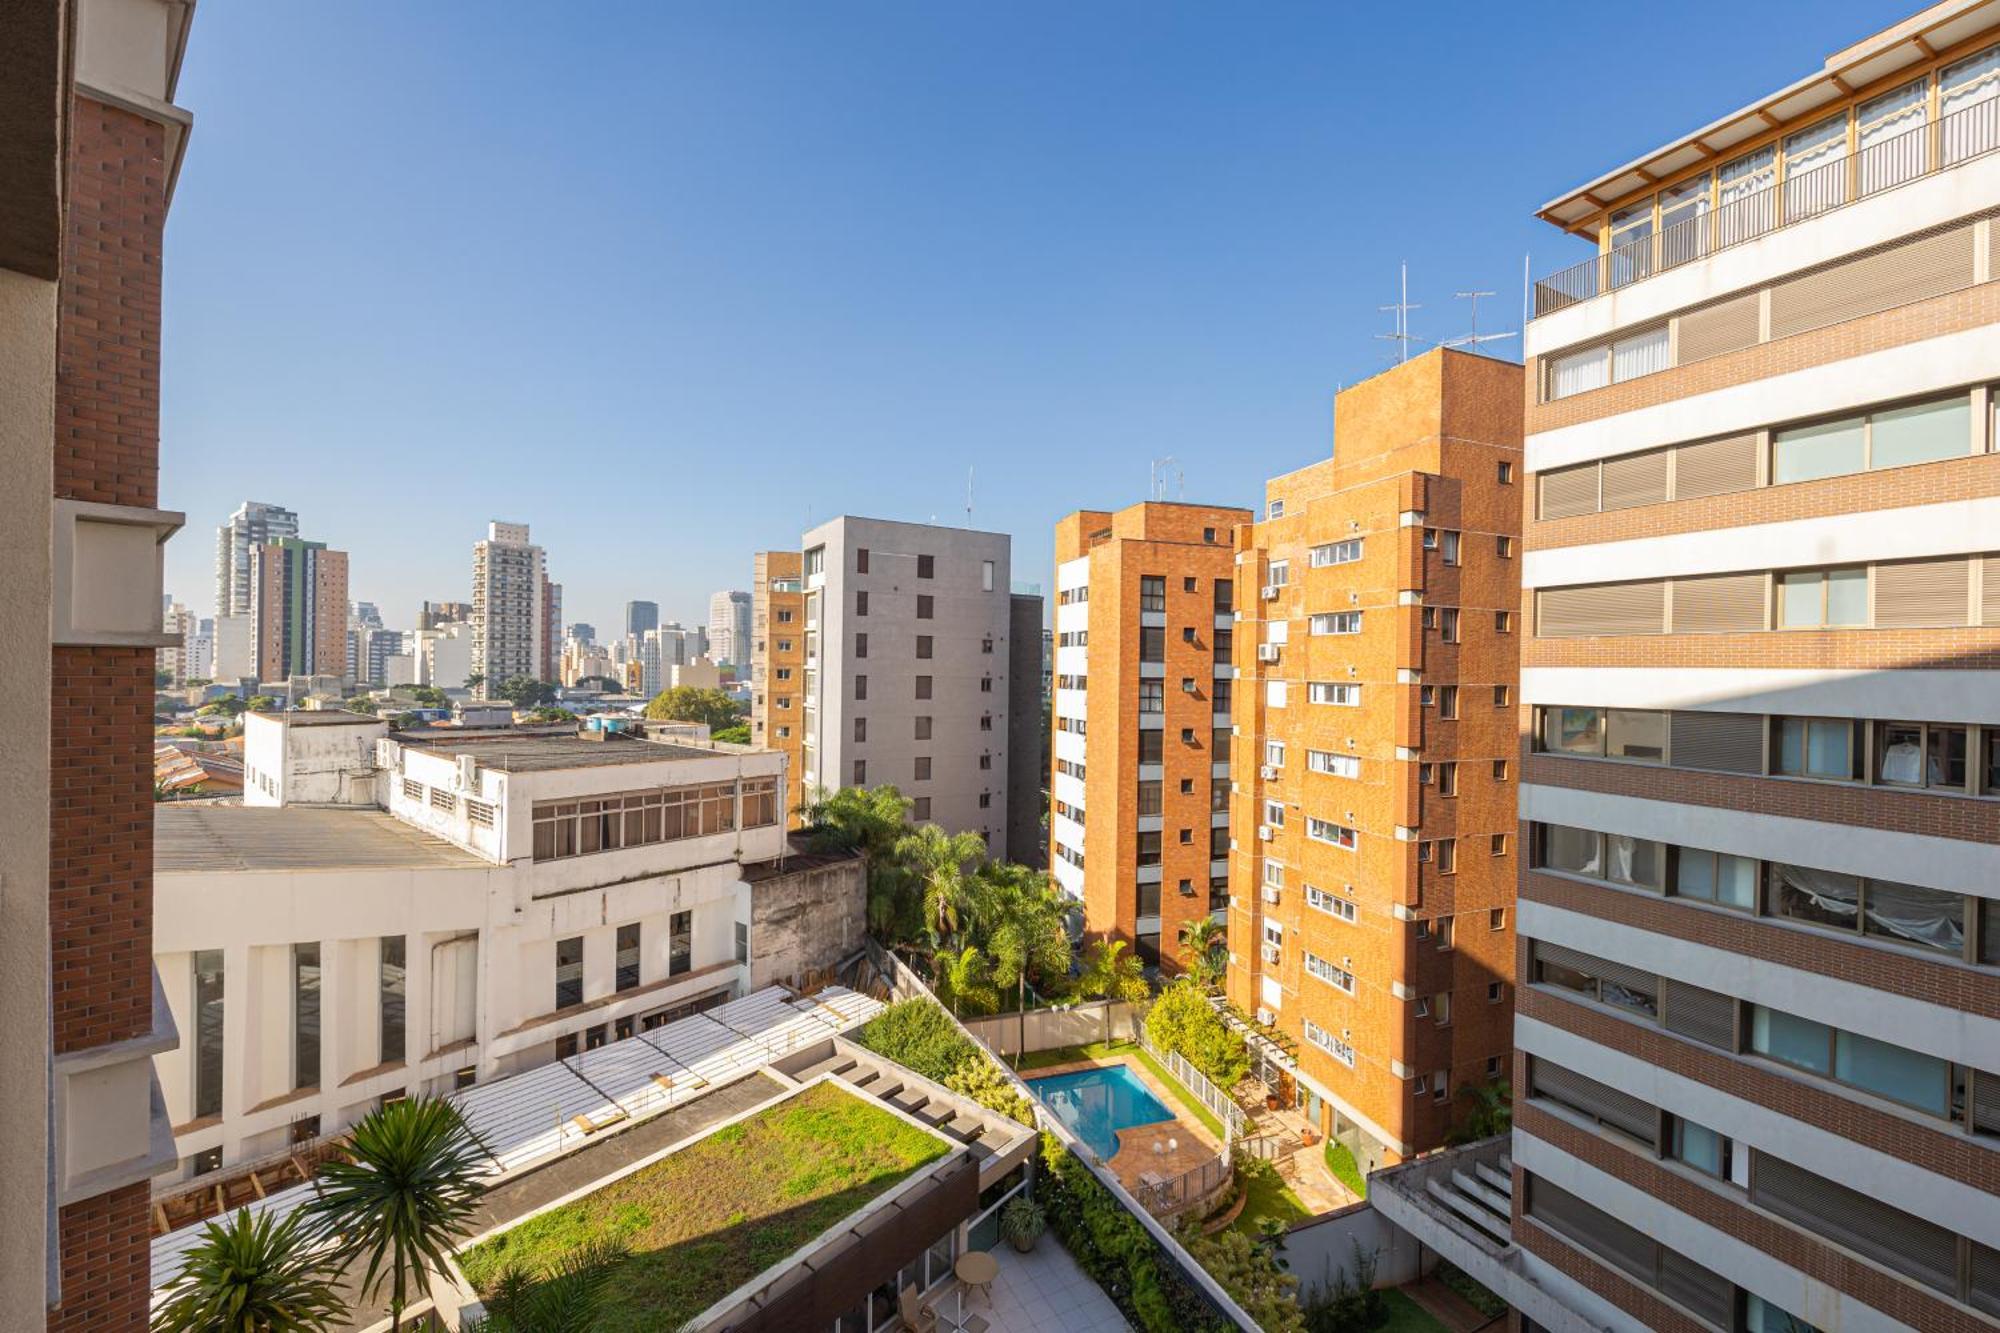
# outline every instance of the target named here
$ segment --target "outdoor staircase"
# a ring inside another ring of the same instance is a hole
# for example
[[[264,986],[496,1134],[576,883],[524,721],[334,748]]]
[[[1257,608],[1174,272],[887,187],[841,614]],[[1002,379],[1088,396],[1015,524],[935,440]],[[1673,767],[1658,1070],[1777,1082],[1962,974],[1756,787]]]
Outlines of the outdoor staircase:
[[[1503,1245],[1511,1242],[1512,1162],[1504,1155],[1494,1164],[1474,1161],[1470,1170],[1453,1168],[1448,1182],[1433,1180],[1427,1183],[1427,1192],[1432,1199]]]

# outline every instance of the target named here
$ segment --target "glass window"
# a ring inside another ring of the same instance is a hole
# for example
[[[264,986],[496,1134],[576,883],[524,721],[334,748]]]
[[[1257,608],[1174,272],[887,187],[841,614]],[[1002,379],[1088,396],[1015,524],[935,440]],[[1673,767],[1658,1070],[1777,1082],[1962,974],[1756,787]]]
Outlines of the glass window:
[[[556,941],[555,1008],[562,1009],[582,1002],[583,937],[571,937]]]
[[[1138,782],[1137,813],[1140,817],[1157,816],[1161,815],[1163,808],[1163,783],[1155,778]]]
[[[194,1115],[198,1118],[221,1115],[222,1093],[224,1061],[224,964],[222,950],[200,950],[193,954],[195,1032],[193,1074]]]
[[[671,914],[670,921],[669,961],[669,976],[677,976],[692,969],[692,914],[690,910]]]
[[[1591,877],[1601,877],[1600,838],[1596,832],[1557,825],[1545,825],[1543,836],[1543,863],[1545,867]]]
[[[406,1002],[406,936],[386,936],[380,940],[378,1028],[378,1060],[384,1064],[402,1062],[405,1057]]]
[[[641,926],[637,922],[618,927],[616,934],[616,971],[615,990],[621,992],[634,989],[640,984],[641,962]]]
[[[1152,663],[1163,663],[1165,651],[1165,628],[1156,626],[1148,626],[1140,628],[1139,637],[1139,658],[1141,662]]]
[[[1559,399],[1602,387],[1609,383],[1609,357],[1607,348],[1599,346],[1554,357],[1549,362],[1548,395],[1550,399]]]
[[[1746,1291],[1745,1319],[1744,1326],[1745,1333],[1820,1333],[1819,1328]]]
[[[1776,148],[1768,145],[1723,165],[1718,171],[1718,214],[1716,244],[1730,245],[1768,230],[1776,220],[1769,196],[1764,194],[1775,182]]]
[[[1664,326],[1623,338],[1612,344],[1612,382],[1621,382],[1667,369],[1669,362],[1669,329]]]
[[[1861,922],[1864,934],[1937,951],[1952,957],[1963,957],[1967,910],[1965,896],[1921,886],[1870,879],[1865,884]]]
[[[1767,911],[1772,915],[1849,931],[1856,929],[1860,900],[1860,881],[1858,877],[1777,862],[1768,864]]]
[[[1785,717],[1777,721],[1778,737],[1772,766],[1782,775],[1851,780],[1856,776],[1855,724],[1847,720]]]
[[[1679,896],[1745,910],[1752,910],[1755,904],[1758,863],[1753,859],[1698,849],[1683,848],[1676,855],[1674,893]]]
[[[1157,764],[1163,762],[1164,732],[1158,728],[1140,728],[1138,735],[1138,761],[1142,764]]]
[[[1774,432],[1773,484],[1782,484],[1861,472],[1865,465],[1865,439],[1864,418],[1857,417]]]
[[[1860,104],[1856,113],[1858,135],[1859,193],[1866,194],[1909,180],[1925,171],[1928,145],[1924,136],[1911,134],[1926,124],[1928,105],[1928,80],[1920,78],[1898,89]]]
[[[293,946],[294,990],[294,1088],[317,1087],[320,1081],[321,988],[320,945],[314,941]]]
[[[1606,834],[1605,839],[1607,878],[1615,882],[1656,889],[1660,886],[1662,877],[1662,844],[1618,834]]]
[[[1545,751],[1590,756],[1603,755],[1605,744],[1602,711],[1598,709],[1555,707],[1542,710],[1542,747]]]
[[[1164,612],[1166,608],[1166,585],[1164,576],[1145,575],[1140,578],[1140,611],[1145,612]]]
[[[1613,709],[1606,714],[1606,753],[1611,757],[1655,763],[1664,762],[1667,720],[1664,712]]]
[[[1787,219],[1803,217],[1843,204],[1847,194],[1846,172],[1839,165],[1847,156],[1848,117],[1843,113],[1787,136],[1784,140],[1787,206]]]
[[[1831,1074],[1831,1030],[1826,1025],[1761,1006],[1753,1006],[1752,1016],[1751,1049],[1757,1053],[1796,1067],[1824,1075]]]
[[[1970,402],[1965,394],[1946,399],[1876,412],[1870,418],[1870,467],[1877,469],[1897,467],[1967,455],[1970,447]]]
[[[1670,267],[1698,257],[1707,251],[1707,221],[1711,199],[1711,178],[1705,173],[1659,194],[1659,258],[1662,267]]]
[[[1694,1122],[1678,1118],[1673,1121],[1669,1154],[1675,1159],[1717,1178],[1727,1178],[1729,1167],[1729,1140],[1715,1131]]]
[[[1949,1067],[1945,1061],[1848,1031],[1836,1031],[1833,1076],[1845,1083],[1941,1117],[1949,1115]]]
[[[2000,97],[2000,47],[1991,48],[1946,67],[1939,73],[1940,153],[1942,162],[1949,165],[1997,146],[1995,127],[1990,111],[1963,115],[1956,114]]]

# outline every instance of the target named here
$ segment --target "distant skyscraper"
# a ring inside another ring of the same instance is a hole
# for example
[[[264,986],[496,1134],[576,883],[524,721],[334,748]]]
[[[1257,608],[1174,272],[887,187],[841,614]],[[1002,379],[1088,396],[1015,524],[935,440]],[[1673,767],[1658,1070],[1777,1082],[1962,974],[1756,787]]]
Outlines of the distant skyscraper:
[[[217,532],[216,579],[216,613],[220,616],[249,615],[252,599],[251,572],[252,551],[264,545],[300,535],[298,515],[293,511],[266,502],[246,501]]]
[[[748,591],[717,591],[711,596],[708,628],[711,658],[719,664],[743,665],[748,663],[750,656],[752,599]]]
[[[474,545],[472,620],[472,672],[485,677],[477,693],[488,698],[493,687],[515,676],[540,678],[544,663],[543,625],[547,604],[544,551],[530,541],[529,525],[493,521],[489,526],[489,537]]]
[[[417,629],[422,630],[434,629],[446,624],[469,623],[472,616],[472,603],[459,601],[426,601],[422,603]]]
[[[628,601],[626,608],[626,635],[631,636],[638,636],[659,626],[659,609],[657,603],[649,601]]]
[[[596,631],[594,625],[584,622],[572,622],[568,628],[567,637],[576,640],[588,646],[596,646]]]
[[[561,645],[563,640],[561,603],[563,586],[550,580],[544,575],[541,586],[542,615],[541,620],[541,664],[536,677],[544,682],[555,682],[560,676]]]
[[[293,675],[340,675],[347,672],[348,554],[329,549],[322,543],[287,538],[251,550],[251,616],[255,673],[260,680],[280,680]]]

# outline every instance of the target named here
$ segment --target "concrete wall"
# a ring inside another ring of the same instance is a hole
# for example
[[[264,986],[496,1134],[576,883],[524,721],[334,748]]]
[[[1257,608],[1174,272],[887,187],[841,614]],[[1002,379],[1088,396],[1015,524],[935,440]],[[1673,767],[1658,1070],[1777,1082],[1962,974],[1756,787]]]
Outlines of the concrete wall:
[[[754,878],[751,886],[750,987],[753,991],[778,982],[794,983],[807,971],[830,968],[859,949],[866,930],[866,866],[857,858]]]
[[[1365,1201],[1294,1227],[1286,1236],[1284,1252],[1292,1273],[1299,1279],[1298,1297],[1302,1303],[1314,1292],[1332,1286],[1343,1276],[1352,1283],[1359,1280],[1358,1256],[1375,1262],[1372,1285],[1376,1288],[1396,1287],[1416,1280],[1437,1261],[1409,1233],[1402,1231]]]

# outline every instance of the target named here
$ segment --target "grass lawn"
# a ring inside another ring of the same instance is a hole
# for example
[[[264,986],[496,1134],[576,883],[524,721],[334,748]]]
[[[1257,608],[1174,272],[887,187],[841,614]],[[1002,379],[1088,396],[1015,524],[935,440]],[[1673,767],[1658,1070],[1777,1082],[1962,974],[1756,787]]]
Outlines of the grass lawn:
[[[1276,1172],[1265,1164],[1255,1164],[1249,1169],[1243,1170],[1239,1175],[1245,1186],[1246,1200],[1243,1208],[1231,1227],[1255,1239],[1260,1236],[1258,1221],[1263,1218],[1277,1218],[1289,1226],[1313,1216],[1311,1212]],[[1264,1165],[1268,1169],[1255,1169]]]
[[[1377,1333],[1450,1333],[1448,1326],[1432,1316],[1401,1290],[1389,1289],[1383,1292],[1387,1316],[1384,1322],[1378,1326]]]
[[[944,1143],[868,1101],[824,1083],[746,1120],[737,1122],[582,1199],[530,1219],[462,1254],[460,1265],[471,1284],[484,1294],[510,1265],[539,1276],[589,1241],[611,1241],[627,1249],[597,1328],[605,1333],[676,1328],[948,1150]]]

